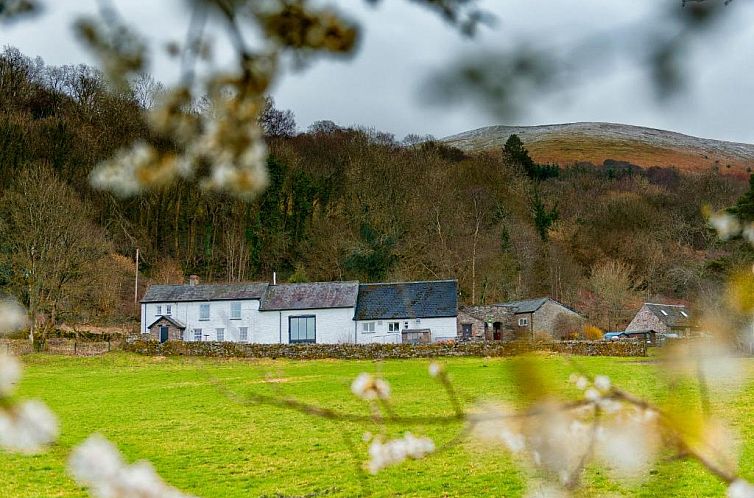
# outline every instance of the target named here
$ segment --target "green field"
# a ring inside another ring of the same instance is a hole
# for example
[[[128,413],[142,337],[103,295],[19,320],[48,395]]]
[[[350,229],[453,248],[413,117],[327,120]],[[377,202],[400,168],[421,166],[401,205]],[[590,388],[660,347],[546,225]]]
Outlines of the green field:
[[[350,393],[350,382],[360,371],[381,372],[391,383],[397,413],[427,415],[452,413],[442,388],[427,376],[427,360],[365,361],[256,361],[143,357],[114,352],[105,356],[86,358],[35,355],[23,357],[26,367],[19,393],[24,397],[40,397],[61,417],[61,441],[47,453],[30,457],[0,453],[0,497],[87,496],[65,473],[65,460],[69,450],[92,432],[99,432],[116,443],[129,460],[149,459],[164,479],[181,490],[203,497],[298,496],[519,496],[526,493],[525,475],[506,455],[474,443],[465,443],[421,460],[390,468],[373,477],[360,474],[347,444],[355,445],[362,461],[368,459],[362,434],[378,427],[323,420],[275,407],[240,405],[218,391],[217,382],[239,393],[254,392],[288,396],[342,410],[367,414],[367,406]],[[644,483],[611,482],[600,469],[592,468],[587,473],[583,495],[724,496],[724,487],[693,462],[664,460],[657,464]],[[514,400],[507,359],[462,359],[446,359],[447,368],[465,405],[486,399]],[[627,358],[579,358],[579,365],[588,372],[608,374],[618,385],[657,401],[668,395],[652,361]],[[726,400],[713,403],[713,411],[725,416],[742,436],[741,475],[754,479],[754,385],[748,383],[740,393],[717,393]],[[570,397],[578,394],[566,381],[572,368],[564,357],[551,356],[541,359],[554,384]],[[452,436],[451,428],[413,427],[413,433],[431,436],[440,444]],[[691,385],[680,394],[689,399],[697,396]],[[748,373],[754,373],[754,360],[747,360]]]

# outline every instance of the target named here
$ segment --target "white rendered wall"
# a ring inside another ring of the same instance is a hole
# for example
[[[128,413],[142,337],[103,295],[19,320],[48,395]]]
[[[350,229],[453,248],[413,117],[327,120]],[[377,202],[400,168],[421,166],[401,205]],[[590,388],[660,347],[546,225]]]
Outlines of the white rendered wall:
[[[457,334],[456,327],[456,317],[444,317],[440,318],[425,318],[417,319],[411,318],[380,320],[369,320],[357,321],[357,342],[361,344],[366,343],[398,343],[402,342],[401,332],[390,332],[388,324],[398,322],[401,331],[407,329],[430,329],[433,342],[441,340],[455,339]],[[364,330],[364,323],[374,323],[374,332],[368,332]]]
[[[142,333],[148,332],[146,328],[161,315],[170,316],[186,326],[183,337],[184,341],[194,341],[194,329],[201,329],[202,341],[217,341],[217,329],[221,327],[224,331],[224,341],[240,342],[240,327],[248,327],[248,342],[257,342],[255,337],[258,331],[259,300],[240,300],[238,301],[184,302],[172,303],[150,303],[142,304]],[[231,318],[231,302],[241,302],[241,319],[235,319]],[[210,304],[209,320],[199,320],[200,304]],[[168,304],[173,308],[170,315],[166,314]],[[161,306],[161,314],[157,313],[157,305]]]

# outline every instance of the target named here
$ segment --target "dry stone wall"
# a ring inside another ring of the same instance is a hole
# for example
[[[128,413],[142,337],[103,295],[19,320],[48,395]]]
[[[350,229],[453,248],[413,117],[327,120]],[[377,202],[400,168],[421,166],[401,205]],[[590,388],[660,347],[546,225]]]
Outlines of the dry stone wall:
[[[447,356],[491,357],[506,357],[534,351],[545,351],[577,355],[600,356],[646,356],[646,344],[639,341],[586,341],[528,342],[519,341],[511,342],[438,343],[424,345],[390,344],[244,344],[229,342],[195,342],[169,341],[161,344],[155,341],[146,341],[138,339],[124,345],[125,350],[146,355],[164,355],[255,358],[324,359],[394,359],[427,358]]]

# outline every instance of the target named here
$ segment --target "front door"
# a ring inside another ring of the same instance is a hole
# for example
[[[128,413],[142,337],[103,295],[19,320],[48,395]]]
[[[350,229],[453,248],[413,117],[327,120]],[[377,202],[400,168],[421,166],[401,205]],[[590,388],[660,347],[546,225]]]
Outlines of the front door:
[[[168,337],[169,327],[165,326],[161,326],[160,329],[160,343],[165,343],[168,339]]]
[[[462,336],[463,340],[467,340],[471,339],[472,333],[472,324],[462,324]]]

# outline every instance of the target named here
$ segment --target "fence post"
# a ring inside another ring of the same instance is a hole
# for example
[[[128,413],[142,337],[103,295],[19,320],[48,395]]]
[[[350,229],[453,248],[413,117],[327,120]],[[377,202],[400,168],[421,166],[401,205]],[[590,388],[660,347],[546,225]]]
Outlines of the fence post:
[[[77,355],[77,340],[75,340],[74,343],[74,355]]]
[[[108,345],[108,352],[112,351],[111,350],[111,342],[109,338],[108,339],[107,343]]]

